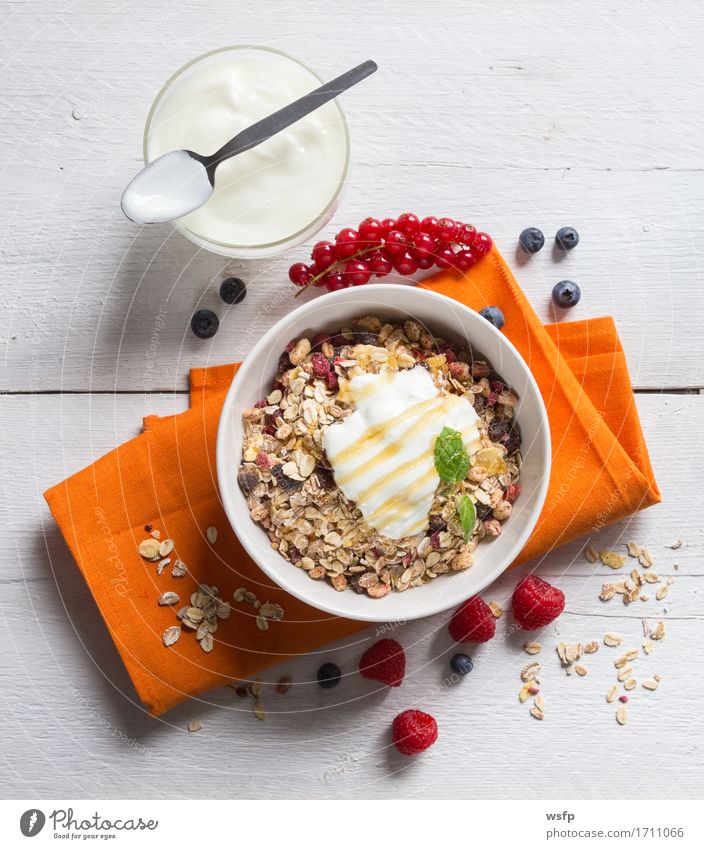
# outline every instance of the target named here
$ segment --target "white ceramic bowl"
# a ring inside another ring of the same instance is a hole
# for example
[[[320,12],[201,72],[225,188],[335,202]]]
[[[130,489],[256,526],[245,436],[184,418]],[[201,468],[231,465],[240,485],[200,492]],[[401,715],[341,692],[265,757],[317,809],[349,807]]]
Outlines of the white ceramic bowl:
[[[537,386],[524,360],[505,336],[474,311],[442,295],[412,287],[388,284],[373,285],[347,289],[310,300],[277,323],[258,341],[236,375],[222,409],[217,442],[217,472],[222,502],[233,528],[249,555],[273,581],[291,594],[317,608],[342,617],[368,621],[398,621],[419,618],[448,609],[483,590],[497,578],[517,556],[535,526],[545,498],[550,472],[550,438],[546,411]],[[520,480],[522,491],[498,538],[481,542],[475,552],[473,567],[462,573],[442,575],[428,584],[402,592],[392,592],[380,600],[348,590],[338,593],[326,582],[313,580],[271,548],[267,534],[250,519],[246,501],[235,479],[241,461],[242,412],[270,393],[280,354],[292,338],[337,330],[365,313],[393,319],[416,318],[440,336],[470,344],[474,351],[482,352],[521,398],[516,413],[522,436],[523,463]]]

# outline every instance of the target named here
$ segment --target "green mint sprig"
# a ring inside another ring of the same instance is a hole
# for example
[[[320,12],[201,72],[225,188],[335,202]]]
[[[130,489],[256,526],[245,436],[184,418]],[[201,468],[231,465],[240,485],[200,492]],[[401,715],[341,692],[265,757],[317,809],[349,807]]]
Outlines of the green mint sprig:
[[[457,505],[457,509],[462,529],[464,533],[464,542],[468,542],[472,535],[476,522],[476,510],[474,504],[468,495],[463,495],[458,500]]]
[[[470,458],[464,446],[461,433],[449,427],[444,427],[435,441],[434,452],[434,463],[439,476],[446,483],[455,484],[463,480],[467,475],[470,465]]]

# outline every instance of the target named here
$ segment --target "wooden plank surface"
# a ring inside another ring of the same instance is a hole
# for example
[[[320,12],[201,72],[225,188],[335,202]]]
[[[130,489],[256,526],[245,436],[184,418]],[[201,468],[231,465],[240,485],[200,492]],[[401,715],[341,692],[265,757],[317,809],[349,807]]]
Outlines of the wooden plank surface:
[[[579,542],[550,553],[537,567],[539,573],[560,585],[568,596],[567,611],[558,622],[559,640],[599,640],[607,630],[622,634],[625,647],[641,645],[641,616],[666,622],[667,635],[650,656],[634,663],[638,681],[658,672],[663,678],[658,692],[648,693],[639,686],[630,694],[628,727],[619,728],[603,695],[615,679],[616,650],[604,647],[585,660],[590,675],[565,677],[553,648],[558,640],[552,627],[539,635],[547,718],[539,724],[518,701],[519,670],[530,659],[520,650],[525,637],[508,633],[510,613],[500,623],[494,642],[472,651],[476,669],[459,685],[444,686],[451,649],[443,614],[393,629],[407,650],[409,671],[401,689],[380,692],[353,672],[364,645],[381,630],[373,627],[344,645],[285,664],[263,677],[274,684],[284,672],[298,683],[285,697],[265,688],[266,722],[257,722],[249,703],[225,687],[155,719],[145,716],[88,592],[41,498],[42,489],[135,433],[146,408],[143,396],[5,396],[0,402],[0,423],[5,436],[3,478],[4,510],[0,527],[0,581],[3,591],[1,692],[4,705],[3,792],[11,796],[135,797],[172,796],[313,797],[344,796],[533,797],[554,794],[572,797],[624,796],[698,797],[703,789],[697,718],[704,691],[698,671],[704,661],[700,636],[704,619],[700,480],[704,474],[704,457],[689,450],[704,410],[703,397],[643,395],[637,401],[665,502],[622,524],[601,530],[591,544],[619,547],[632,538],[651,547],[658,575],[675,577],[668,599],[624,606],[617,598],[606,605],[598,600],[601,584],[615,573],[584,560]],[[394,713],[413,704],[430,711],[440,721],[440,742],[431,752],[413,765],[388,749],[388,725]],[[346,675],[338,689],[324,692],[311,682],[321,661],[334,658]],[[521,571],[505,576],[486,595],[508,607],[510,592]],[[149,408],[165,415],[183,408],[183,397],[151,396]],[[183,728],[194,717],[204,724],[199,734],[189,735]],[[667,547],[679,537],[685,544],[675,552]]]
[[[252,316],[263,316],[263,327],[292,308],[285,270],[292,260],[306,257],[309,244],[282,259],[243,264],[204,254],[166,225],[139,229],[124,220],[117,203],[123,186],[139,166],[143,123],[154,93],[174,69],[201,51],[230,42],[262,41],[308,58],[323,75],[368,54],[379,60],[380,73],[345,98],[353,145],[353,165],[343,204],[326,235],[371,213],[383,215],[407,209],[467,217],[494,235],[542,317],[550,321],[549,291],[560,278],[575,278],[583,287],[584,299],[572,316],[615,314],[638,388],[704,386],[704,335],[695,331],[704,318],[704,300],[700,296],[704,223],[699,211],[704,184],[699,97],[704,70],[694,56],[704,12],[693,2],[666,9],[625,4],[616,15],[607,1],[569,12],[569,20],[515,2],[482,9],[435,3],[429,19],[426,3],[355,4],[332,14],[324,3],[250,5],[234,22],[221,24],[221,6],[211,0],[178,7],[152,3],[76,3],[39,23],[29,4],[9,4],[14,13],[1,35],[10,59],[3,71],[2,211],[4,353],[0,390],[168,390],[184,386],[187,367],[208,360],[221,362],[243,357],[252,343]],[[239,273],[252,285],[248,304],[230,311],[214,344],[204,345],[191,337],[187,326],[196,305],[218,307],[216,287],[224,273]],[[558,263],[547,249],[528,263],[515,256],[516,236],[525,225],[541,226],[549,239],[564,224],[576,225],[583,237],[578,249]],[[332,32],[346,32],[343,59],[337,39],[310,32],[300,16],[328,20]],[[147,354],[159,310],[167,311],[155,354]],[[366,10],[378,23],[356,34],[352,21]]]

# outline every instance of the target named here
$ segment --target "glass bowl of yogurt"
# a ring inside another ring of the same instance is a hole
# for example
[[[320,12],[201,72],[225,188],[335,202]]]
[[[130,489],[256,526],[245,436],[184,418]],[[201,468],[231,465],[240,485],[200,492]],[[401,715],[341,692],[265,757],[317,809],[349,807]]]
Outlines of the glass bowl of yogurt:
[[[343,112],[337,101],[332,101],[260,145],[221,164],[217,169],[213,195],[202,207],[174,222],[174,226],[195,244],[223,256],[245,258],[274,256],[308,239],[326,224],[337,207],[349,166],[349,133]],[[168,151],[186,148],[209,155],[241,130],[319,86],[323,81],[307,66],[281,51],[260,46],[242,45],[221,48],[202,55],[183,66],[165,83],[152,105],[145,125],[143,149],[145,165]]]

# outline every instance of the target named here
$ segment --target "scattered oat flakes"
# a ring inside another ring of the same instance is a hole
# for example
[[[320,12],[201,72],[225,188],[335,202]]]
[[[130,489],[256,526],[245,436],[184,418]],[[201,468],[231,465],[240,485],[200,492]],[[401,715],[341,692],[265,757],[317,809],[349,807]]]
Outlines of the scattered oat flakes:
[[[601,601],[607,601],[613,598],[616,592],[616,588],[614,584],[608,583],[603,583],[601,591],[599,597]]]
[[[159,559],[159,544],[157,540],[150,538],[144,540],[140,543],[138,548],[140,556],[145,559],[152,561]]]
[[[592,654],[597,652],[599,648],[599,643],[596,641],[590,641],[584,645],[584,652],[588,654]]]
[[[523,650],[530,655],[535,655],[541,652],[542,647],[540,643],[536,642],[528,642],[523,645]]]
[[[533,662],[526,665],[521,671],[520,676],[522,681],[527,682],[531,682],[537,680],[541,669],[539,662]]]
[[[653,649],[652,643],[649,641],[644,641],[643,644],[643,650],[646,655],[652,654],[651,653]]]
[[[665,634],[665,627],[663,622],[659,621],[656,627],[651,631],[650,635],[651,639],[656,640],[660,640],[664,638]]]
[[[202,728],[202,724],[197,720],[190,720],[187,726],[187,730],[192,733],[198,732]]]
[[[667,595],[670,587],[666,584],[661,584],[658,588],[655,595],[656,599],[659,601],[663,600]]]
[[[678,538],[674,543],[669,546],[672,550],[676,550],[680,548],[683,544],[682,540]]]
[[[642,684],[642,688],[653,691],[657,689],[659,685],[658,681],[654,679],[646,679]]]
[[[216,526],[209,526],[206,531],[206,535],[208,542],[213,546],[217,540],[218,534]]]
[[[622,655],[614,662],[614,666],[618,669],[622,669],[631,661],[635,660],[638,654],[638,649],[633,649],[626,652]]]
[[[187,568],[185,564],[179,559],[177,559],[174,564],[172,568],[171,573],[174,578],[179,578],[184,577],[187,573]]]
[[[618,685],[614,685],[610,687],[606,694],[606,699],[607,703],[614,702],[618,694]]]
[[[589,562],[594,563],[599,559],[599,556],[595,549],[591,546],[587,546],[583,551],[584,556]]]
[[[583,656],[583,644],[577,644],[571,645],[561,641],[556,647],[557,652],[564,667],[565,666],[570,667]]]
[[[641,552],[641,547],[634,542],[629,542],[627,545],[628,555],[634,558],[638,558]]]
[[[519,691],[519,700],[522,704],[527,700],[530,694],[530,690],[532,689],[530,681],[529,683],[524,684]]]
[[[250,687],[250,691],[253,697],[254,696],[257,700],[261,694],[262,690],[262,681],[258,679],[251,683]]]
[[[616,719],[619,725],[624,726],[628,720],[628,715],[625,707],[620,707],[616,713]]]
[[[627,679],[624,684],[624,689],[628,691],[629,691],[635,688],[637,684],[636,679],[632,678]]]
[[[602,563],[612,569],[620,569],[625,565],[626,561],[625,557],[611,550],[600,550],[599,556]]]
[[[163,644],[167,647],[171,646],[177,642],[181,635],[181,630],[180,626],[169,626],[163,633],[162,638]]]
[[[544,712],[535,704],[530,710],[531,716],[538,720],[544,720]]]
[[[575,665],[575,672],[581,677],[585,677],[588,673],[588,672],[587,668],[580,664]]]
[[[214,640],[212,634],[213,633],[205,632],[199,642],[202,650],[209,653],[213,650],[214,644]]]
[[[648,568],[652,566],[654,562],[652,556],[647,548],[643,547],[638,558],[639,562],[644,568]]]
[[[164,539],[159,545],[159,554],[162,558],[167,556],[173,551],[174,547],[174,541],[171,539]]]
[[[255,620],[257,628],[262,631],[265,631],[269,629],[269,623],[266,617],[262,616],[263,615],[258,615]]]
[[[150,534],[153,539],[158,540],[161,538],[161,532],[158,530],[154,530],[150,531]]]
[[[649,573],[645,573],[645,579],[646,583],[657,583],[660,581],[660,577],[656,573],[652,572],[647,572]]]
[[[618,681],[622,683],[631,677],[633,671],[632,667],[628,666],[630,667],[625,667],[619,670],[617,677]]]
[[[162,594],[159,598],[157,603],[161,606],[171,606],[179,603],[180,600],[178,595],[174,592],[168,591]]]
[[[622,639],[619,635],[612,633],[608,633],[604,635],[603,641],[606,646],[613,647],[618,647],[621,643]]]
[[[502,616],[504,611],[502,607],[499,603],[495,602],[490,602],[488,606],[491,610],[493,616],[497,619]]]
[[[264,707],[262,703],[258,701],[256,701],[253,706],[253,711],[255,715],[258,719],[262,721],[266,720],[266,713]]]

